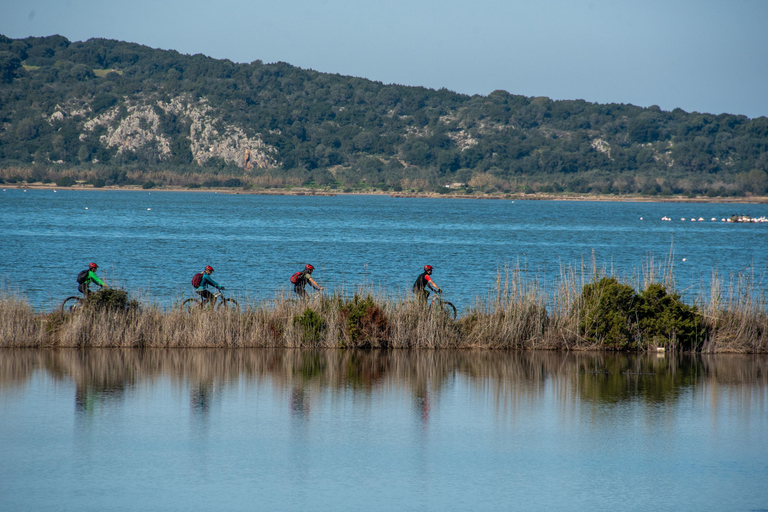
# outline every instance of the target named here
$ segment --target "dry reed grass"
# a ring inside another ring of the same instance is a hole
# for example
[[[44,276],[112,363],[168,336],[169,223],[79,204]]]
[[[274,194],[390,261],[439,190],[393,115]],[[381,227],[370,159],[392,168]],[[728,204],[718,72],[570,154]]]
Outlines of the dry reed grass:
[[[281,348],[498,349],[595,350],[601,347],[580,337],[578,325],[584,313],[580,295],[585,284],[611,274],[611,269],[599,266],[593,261],[562,267],[559,280],[550,284],[528,277],[520,265],[499,269],[496,287],[485,299],[479,299],[456,321],[424,307],[414,300],[363,288],[328,296],[316,295],[309,302],[294,301],[283,295],[258,303],[241,300],[242,310],[203,310],[186,312],[176,307],[164,310],[156,306],[145,307],[138,311],[100,311],[88,309],[65,315],[59,312],[37,313],[26,302],[7,293],[0,296],[0,347],[199,348],[277,347]],[[732,276],[728,284],[715,272],[708,297],[702,294],[695,301],[703,314],[704,341],[696,348],[704,352],[768,352],[768,313],[765,299],[754,292],[760,285],[751,274]],[[644,285],[659,281],[673,289],[672,257],[657,265],[651,259],[636,280]],[[651,350],[656,348],[647,340],[645,348]]]

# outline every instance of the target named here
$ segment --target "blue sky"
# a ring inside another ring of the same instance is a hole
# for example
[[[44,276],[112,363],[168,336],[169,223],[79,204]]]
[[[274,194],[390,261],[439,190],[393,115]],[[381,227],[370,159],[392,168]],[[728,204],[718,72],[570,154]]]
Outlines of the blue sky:
[[[13,38],[59,34],[73,41],[99,37],[128,41],[189,54],[200,53],[237,62],[280,61],[319,71],[363,77],[383,82],[448,89],[465,94],[487,94],[499,88],[514,94],[607,103],[613,102],[701,112],[742,114],[751,117],[768,116],[768,0],[613,0],[504,0],[354,0],[219,0],[215,1],[139,0],[124,3],[107,0],[0,0],[0,33]]]

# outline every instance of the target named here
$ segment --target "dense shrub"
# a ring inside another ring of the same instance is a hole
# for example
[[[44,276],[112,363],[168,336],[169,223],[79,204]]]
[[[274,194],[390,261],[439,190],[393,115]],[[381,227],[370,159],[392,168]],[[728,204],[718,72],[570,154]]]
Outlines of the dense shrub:
[[[72,177],[67,176],[57,179],[56,181],[56,185],[60,187],[69,187],[73,186],[77,183],[76,182]]]
[[[579,323],[579,332],[587,341],[599,344],[606,348],[619,349],[632,348],[636,346],[632,330],[632,324],[636,322],[639,297],[631,286],[620,284],[615,278],[603,278],[595,283],[590,283],[584,286],[581,296],[581,304],[583,315]]]
[[[686,350],[696,349],[703,336],[702,318],[696,308],[684,304],[677,294],[669,294],[663,285],[657,283],[649,285],[645,290],[638,294],[631,286],[620,284],[615,278],[603,278],[596,282],[588,284],[583,288],[580,301],[582,315],[579,325],[579,333],[587,341],[609,349],[638,349],[647,348],[652,345],[665,346]]]
[[[140,304],[135,299],[131,300],[128,299],[128,293],[124,290],[113,288],[104,288],[89,295],[85,302],[85,307],[103,311],[122,311],[137,310]]]
[[[323,334],[327,328],[326,322],[320,315],[310,308],[306,308],[302,315],[294,317],[293,321],[294,325],[300,327],[301,331],[301,339],[303,344],[315,343],[321,340]]]
[[[702,337],[702,317],[695,306],[691,307],[683,303],[678,294],[668,294],[665,288],[660,284],[651,284],[640,295],[641,302],[639,307],[640,329],[645,344],[653,343],[658,346],[676,346],[685,350],[695,349]]]
[[[370,295],[364,298],[355,295],[351,301],[341,304],[340,313],[345,322],[347,334],[351,345],[359,347],[388,347],[389,324],[384,311],[375,303]]]

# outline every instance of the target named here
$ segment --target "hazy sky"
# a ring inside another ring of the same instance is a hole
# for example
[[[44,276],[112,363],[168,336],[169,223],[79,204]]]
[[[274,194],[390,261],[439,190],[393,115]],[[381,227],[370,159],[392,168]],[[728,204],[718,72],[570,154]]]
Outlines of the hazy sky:
[[[188,0],[134,0],[130,2],[83,0],[0,0],[0,33],[13,38],[59,34],[75,41],[98,37],[134,42],[153,47],[247,63],[260,58],[264,63],[283,61],[303,68],[362,77],[384,82],[448,89],[467,94],[487,94],[499,88],[517,94],[604,103],[613,102],[719,114],[725,112],[755,117],[768,115],[768,0],[381,0]]]

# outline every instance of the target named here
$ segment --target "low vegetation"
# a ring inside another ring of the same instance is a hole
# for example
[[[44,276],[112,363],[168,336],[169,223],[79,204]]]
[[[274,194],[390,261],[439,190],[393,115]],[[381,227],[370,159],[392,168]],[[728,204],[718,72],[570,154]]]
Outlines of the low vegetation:
[[[268,302],[253,303],[241,298],[244,308],[185,310],[177,306],[168,309],[140,305],[123,291],[112,289],[93,294],[83,306],[71,312],[36,313],[28,303],[7,293],[0,298],[0,347],[146,347],[169,348],[198,347],[237,347],[435,349],[452,348],[636,351],[675,351],[768,353],[768,312],[764,298],[756,294],[752,279],[740,275],[727,284],[716,274],[709,289],[710,296],[698,298],[689,306],[673,290],[672,279],[645,275],[642,290],[594,268],[590,271],[567,269],[549,293],[543,284],[524,280],[522,271],[506,269],[493,296],[480,300],[456,319],[411,300],[360,290],[351,295],[316,296],[306,303],[279,296]]]

